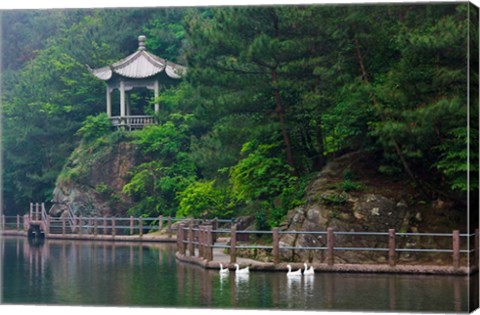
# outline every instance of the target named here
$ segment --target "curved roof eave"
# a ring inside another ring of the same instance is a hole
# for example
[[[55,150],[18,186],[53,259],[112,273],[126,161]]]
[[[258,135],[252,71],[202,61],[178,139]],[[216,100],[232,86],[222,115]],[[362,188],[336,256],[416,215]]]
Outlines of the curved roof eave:
[[[186,72],[186,68],[182,66],[172,63],[168,62],[165,68],[165,71],[167,75],[171,78],[176,79],[180,79],[184,76]]]
[[[105,67],[104,67],[96,69],[90,69],[90,72],[98,78],[104,81],[106,81],[110,79],[111,78],[113,73],[110,67],[111,66],[107,66]]]

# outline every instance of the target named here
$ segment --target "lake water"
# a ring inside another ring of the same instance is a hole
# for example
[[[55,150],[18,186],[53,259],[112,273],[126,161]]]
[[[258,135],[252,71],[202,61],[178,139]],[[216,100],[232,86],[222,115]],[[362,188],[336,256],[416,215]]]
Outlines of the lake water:
[[[364,311],[467,312],[469,301],[469,277],[460,276],[404,275],[329,273],[318,273],[313,277],[302,277],[289,280],[283,272],[250,272],[249,276],[239,277],[232,272],[223,278],[216,270],[207,270],[193,265],[177,262],[175,258],[175,244],[152,244],[47,240],[42,244],[31,244],[27,239],[10,237],[0,240],[3,267],[2,304],[117,306],[143,306],[239,309],[272,309]],[[478,288],[474,296],[478,297]]]

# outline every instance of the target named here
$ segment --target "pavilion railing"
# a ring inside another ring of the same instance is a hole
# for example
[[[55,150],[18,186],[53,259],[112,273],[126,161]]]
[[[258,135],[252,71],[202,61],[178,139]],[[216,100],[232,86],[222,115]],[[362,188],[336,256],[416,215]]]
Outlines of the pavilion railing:
[[[110,117],[110,120],[113,126],[117,128],[125,128],[129,130],[138,129],[140,129],[148,125],[154,124],[155,122],[155,118],[154,116],[142,115],[138,115],[133,116],[114,116]]]

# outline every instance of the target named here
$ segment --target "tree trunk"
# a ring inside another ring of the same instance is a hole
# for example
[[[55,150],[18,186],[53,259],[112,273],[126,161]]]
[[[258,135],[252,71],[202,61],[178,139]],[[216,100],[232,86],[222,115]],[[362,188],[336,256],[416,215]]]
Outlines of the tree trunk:
[[[272,83],[274,90],[275,108],[275,112],[280,123],[282,132],[283,140],[285,146],[287,159],[287,163],[293,168],[293,174],[297,176],[297,170],[294,161],[291,144],[288,131],[286,126],[285,119],[285,113],[280,94],[277,84],[278,84],[278,75],[275,68],[271,70]]]
[[[320,121],[318,122],[315,127],[316,140],[318,149],[317,151],[318,153],[314,161],[314,167],[316,170],[320,170],[326,163],[326,159],[324,155],[324,143],[323,134]]]

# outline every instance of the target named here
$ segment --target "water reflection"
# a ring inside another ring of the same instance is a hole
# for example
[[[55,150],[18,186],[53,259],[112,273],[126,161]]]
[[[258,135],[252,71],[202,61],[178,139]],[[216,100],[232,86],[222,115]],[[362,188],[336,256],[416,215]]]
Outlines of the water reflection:
[[[296,291],[300,290],[302,277],[287,277],[287,286],[289,291],[288,292]]]
[[[237,289],[248,288],[248,283],[250,276],[249,274],[235,274],[235,283],[237,287]]]
[[[87,305],[168,306],[277,309],[336,310],[466,312],[468,308],[469,278],[472,283],[476,277],[351,274],[317,273],[313,276],[288,277],[282,272],[253,272],[243,275],[233,273],[219,274],[218,270],[206,270],[200,267],[175,261],[175,246],[131,243],[61,241],[47,240],[43,243],[29,243],[26,239],[14,238],[1,240],[4,278],[3,302],[13,304],[56,304],[67,305],[78,304]],[[477,292],[478,299],[478,285],[472,289]]]
[[[286,277],[287,279],[287,290],[286,294],[285,299],[288,308],[297,308],[299,307],[299,303],[303,300],[302,295],[303,297],[301,285],[302,285],[302,277]]]
[[[230,272],[228,273],[219,273],[220,285],[220,290],[223,291],[224,287],[229,285],[227,283],[230,277]]]
[[[250,275],[248,274],[235,274],[235,289],[234,293],[235,301],[235,305],[241,306],[248,305],[248,301],[250,300],[249,296],[251,293],[250,284],[249,286]]]
[[[314,275],[303,276],[303,285],[304,297],[305,303],[311,303],[311,301],[310,301],[314,295],[314,285],[315,279]]]

